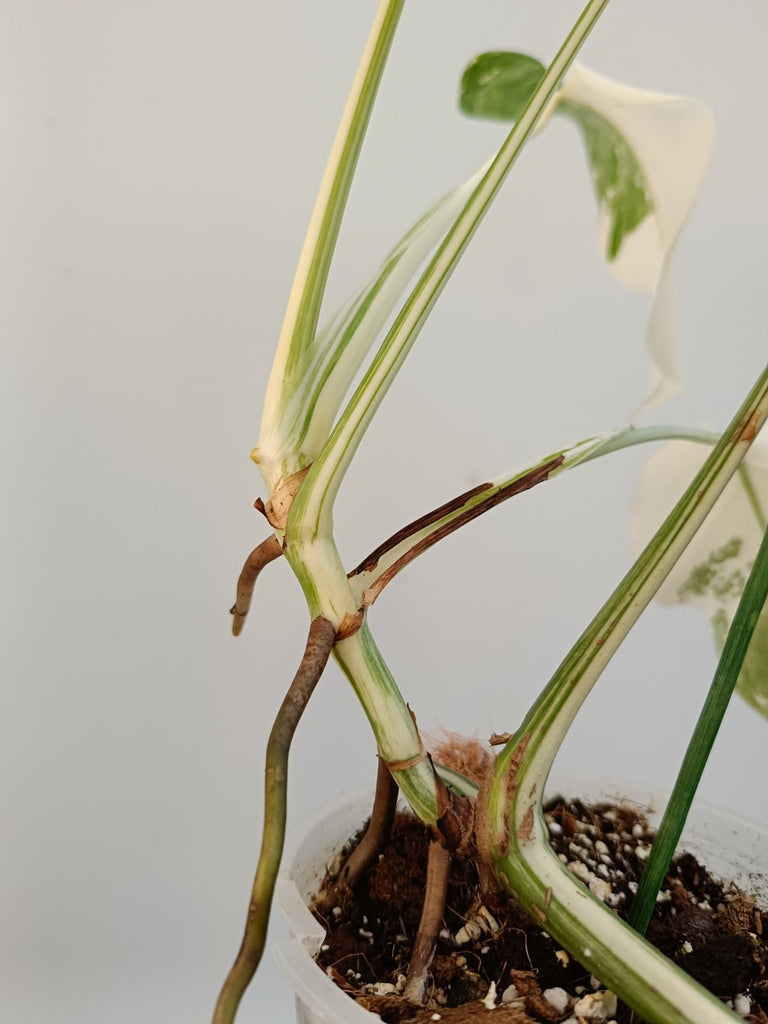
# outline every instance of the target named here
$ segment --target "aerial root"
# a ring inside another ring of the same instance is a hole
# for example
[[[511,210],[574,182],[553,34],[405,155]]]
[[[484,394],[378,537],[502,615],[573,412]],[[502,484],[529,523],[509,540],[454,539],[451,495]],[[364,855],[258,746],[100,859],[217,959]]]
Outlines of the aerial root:
[[[403,995],[412,1002],[423,1004],[425,1000],[428,972],[435,954],[437,940],[442,926],[452,859],[451,853],[441,840],[433,838],[429,847],[425,898],[420,921],[412,953]]]
[[[346,862],[340,876],[342,882],[354,889],[384,848],[390,837],[397,802],[398,788],[384,759],[379,756],[376,788],[371,818],[364,836]]]
[[[236,600],[230,611],[233,617],[232,628],[233,635],[237,636],[241,633],[249,611],[256,581],[262,569],[272,561],[282,555],[282,546],[277,537],[273,534],[257,546],[251,553],[246,560],[238,580]]]
[[[312,621],[303,658],[278,712],[266,748],[264,822],[261,850],[248,910],[243,940],[235,961],[222,987],[213,1018],[213,1024],[232,1024],[241,999],[257,968],[263,954],[271,905],[283,850],[285,833],[288,756],[293,735],[303,712],[326,665],[335,640],[335,629],[329,620],[320,615]]]

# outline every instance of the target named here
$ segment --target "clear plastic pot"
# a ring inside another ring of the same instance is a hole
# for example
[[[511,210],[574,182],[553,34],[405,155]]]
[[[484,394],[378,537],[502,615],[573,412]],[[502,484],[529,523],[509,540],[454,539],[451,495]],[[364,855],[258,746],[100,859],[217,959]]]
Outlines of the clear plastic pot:
[[[349,793],[304,820],[292,832],[286,849],[285,866],[278,881],[276,899],[289,924],[292,938],[275,946],[276,958],[295,993],[298,1024],[374,1024],[381,1019],[352,1001],[316,964],[313,958],[324,941],[325,931],[308,910],[308,903],[319,886],[328,866],[370,814],[373,792],[369,786]],[[682,847],[696,855],[715,876],[731,880],[764,904],[768,901],[768,828],[718,807],[697,803],[689,816]],[[567,779],[552,776],[547,793],[580,798],[590,803],[602,800],[630,801],[644,807],[652,823],[656,823],[665,804],[665,795],[643,785],[618,783],[604,779],[572,776]]]

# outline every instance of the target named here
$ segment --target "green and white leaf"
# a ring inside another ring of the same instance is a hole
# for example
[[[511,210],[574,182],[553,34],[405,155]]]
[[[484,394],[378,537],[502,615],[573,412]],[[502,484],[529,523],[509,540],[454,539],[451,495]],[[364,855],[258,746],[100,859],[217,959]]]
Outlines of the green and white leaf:
[[[655,211],[649,183],[631,146],[613,122],[593,108],[577,101],[567,100],[559,103],[558,110],[572,119],[583,135],[595,191],[601,214],[601,234],[608,235],[601,247],[605,258],[609,264],[614,262],[625,242],[629,243],[629,236]]]
[[[553,99],[549,115],[557,112],[571,119],[583,135],[599,210],[598,246],[612,272],[626,287],[655,295],[646,337],[652,367],[650,392],[641,409],[646,412],[680,389],[679,345],[671,262],[677,240],[698,193],[710,158],[713,135],[713,118],[707,106],[698,100],[632,88],[574,64]],[[528,91],[534,88],[538,62],[522,53],[486,53],[471,63],[463,75],[460,102],[463,110],[471,115],[513,121]]]
[[[755,442],[739,473],[731,481],[708,518],[659,591],[657,598],[664,605],[690,604],[704,612],[712,624],[716,649],[721,650],[764,532],[768,513],[768,437],[761,436]],[[648,461],[639,480],[634,499],[631,526],[633,545],[638,550],[672,506],[671,495],[692,478],[707,454],[698,446],[678,441],[665,445]],[[736,687],[738,691],[757,712],[768,718],[768,611],[763,610]]]
[[[642,409],[646,412],[680,389],[679,342],[672,263],[675,246],[699,192],[710,158],[714,133],[713,114],[701,100],[633,88],[576,65],[565,80],[558,98],[560,111],[575,120],[584,134],[599,204],[598,241],[614,276],[628,288],[655,295],[645,340],[651,360],[651,389]]]

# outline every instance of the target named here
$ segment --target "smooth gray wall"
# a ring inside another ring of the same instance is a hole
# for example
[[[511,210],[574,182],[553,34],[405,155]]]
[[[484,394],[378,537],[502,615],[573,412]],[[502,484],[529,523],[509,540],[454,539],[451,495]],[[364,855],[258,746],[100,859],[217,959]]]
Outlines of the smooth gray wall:
[[[9,491],[3,501],[4,663],[0,749],[3,804],[0,1019],[9,1024],[204,1024],[238,942],[259,841],[262,752],[269,725],[301,651],[307,620],[301,595],[285,564],[266,572],[244,637],[231,639],[227,614],[240,561],[266,531],[251,502],[263,491],[247,452],[257,440],[261,400],[299,247],[335,127],[374,9],[374,3],[4,0],[1,13],[2,297],[6,359],[1,409]],[[649,302],[622,292],[596,262],[593,240],[594,206],[579,140],[567,124],[554,124],[524,155],[440,303],[360,451],[338,502],[337,531],[342,553],[352,564],[401,523],[505,468],[623,419],[645,394],[644,318]],[[628,564],[627,507],[643,452],[634,451],[579,471],[497,510],[426,557],[393,585],[371,614],[372,628],[421,724],[479,733],[511,728]],[[584,50],[584,63],[630,83],[704,97],[718,114],[717,153],[680,258],[686,389],[657,419],[723,425],[760,369],[765,356],[766,6],[756,0],[715,3],[616,0]],[[518,48],[548,58],[578,11],[578,4],[409,0],[352,193],[329,293],[332,304],[348,293],[416,214],[489,155],[504,129],[463,119],[456,110],[456,83],[466,61],[484,48]],[[709,626],[694,611],[651,609],[605,674],[561,755],[564,767],[669,785],[714,665]],[[297,734],[291,777],[291,818],[374,775],[374,752],[366,722],[336,669],[326,676]],[[702,796],[765,819],[765,722],[735,702],[702,785]],[[291,998],[269,959],[242,1009],[242,1022],[292,1020]]]

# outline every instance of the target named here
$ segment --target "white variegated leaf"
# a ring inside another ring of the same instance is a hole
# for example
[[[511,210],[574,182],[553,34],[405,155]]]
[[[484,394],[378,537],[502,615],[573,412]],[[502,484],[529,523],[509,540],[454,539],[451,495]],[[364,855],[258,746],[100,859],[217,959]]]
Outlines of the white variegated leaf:
[[[657,600],[666,605],[689,604],[702,610],[712,623],[717,650],[721,649],[763,536],[768,512],[768,437],[762,436],[755,442],[741,469],[729,483],[718,502],[660,589]],[[634,499],[631,525],[633,545],[639,551],[657,528],[702,464],[708,451],[700,445],[676,441],[665,445],[649,460],[640,478]],[[757,711],[768,717],[768,611],[764,610],[755,632],[737,686],[740,693]]]
[[[714,133],[713,114],[700,100],[634,88],[610,79],[581,66],[574,66],[565,80],[558,98],[564,113],[571,104],[594,111],[612,125],[633,153],[644,179],[636,184],[646,194],[649,210],[636,227],[623,235],[615,255],[611,256],[610,236],[615,227],[608,200],[601,198],[598,237],[601,251],[608,256],[608,265],[618,280],[631,289],[656,294],[647,332],[647,343],[652,365],[651,391],[642,411],[650,410],[680,388],[679,346],[672,271],[674,247],[697,196],[710,158]]]
[[[676,242],[698,193],[709,161],[714,131],[711,110],[699,100],[633,88],[574,63],[540,121],[538,130],[543,130],[555,113],[573,120],[583,137],[599,209],[598,238],[599,250],[617,279],[629,288],[655,295],[647,332],[647,345],[651,361],[651,390],[639,412],[646,413],[680,388],[679,346],[671,263]],[[545,71],[541,62],[523,53],[495,51],[479,55],[465,68],[460,89],[460,106],[470,116],[505,121],[517,120]]]

